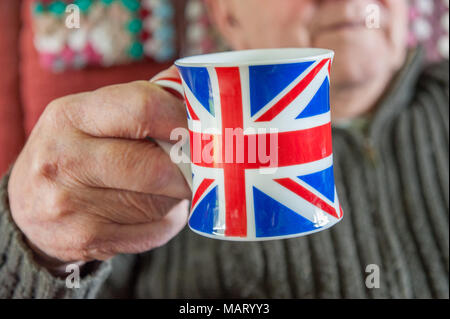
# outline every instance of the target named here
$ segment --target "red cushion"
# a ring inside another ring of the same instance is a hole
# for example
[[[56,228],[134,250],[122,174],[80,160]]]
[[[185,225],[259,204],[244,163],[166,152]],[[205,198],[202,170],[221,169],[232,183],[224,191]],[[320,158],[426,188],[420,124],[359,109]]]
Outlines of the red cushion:
[[[0,176],[4,173],[20,151],[24,141],[24,133],[22,123],[22,113],[19,101],[19,54],[18,49],[20,7],[20,1],[14,0],[0,0],[0,28],[1,32],[0,39],[0,120]]]

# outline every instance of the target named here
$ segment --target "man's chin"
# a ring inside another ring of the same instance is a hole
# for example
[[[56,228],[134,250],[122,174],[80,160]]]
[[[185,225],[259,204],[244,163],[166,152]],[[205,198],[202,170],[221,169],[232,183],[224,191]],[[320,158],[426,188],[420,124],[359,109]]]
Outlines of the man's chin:
[[[334,64],[335,68],[342,65],[351,70],[358,69],[367,65],[379,64],[387,55],[389,48],[388,42],[384,34],[381,30],[377,31],[358,26],[353,28],[342,28],[336,31],[331,31],[322,33],[314,38],[312,43],[314,47],[330,48],[335,51],[335,55]]]
[[[341,44],[327,45],[325,43],[316,46],[320,47],[331,48],[335,53],[333,64],[331,70],[331,78],[334,83],[340,83],[346,87],[358,86],[376,78],[382,73],[386,72],[391,66],[391,62],[386,50],[384,51],[382,47],[376,50],[372,46],[362,45],[360,43],[348,44]]]

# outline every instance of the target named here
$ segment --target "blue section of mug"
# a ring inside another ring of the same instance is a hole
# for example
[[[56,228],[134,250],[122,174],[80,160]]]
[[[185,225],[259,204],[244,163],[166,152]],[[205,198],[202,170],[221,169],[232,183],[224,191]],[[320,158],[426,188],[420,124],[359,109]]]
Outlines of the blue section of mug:
[[[211,190],[196,207],[189,220],[190,227],[198,231],[209,234],[213,234],[214,220],[218,213],[219,206],[218,201],[218,191],[217,186]]]
[[[333,170],[333,166],[331,166],[324,170],[314,173],[302,176],[298,176],[298,178],[306,183],[315,189],[322,194],[332,202],[334,202],[335,192],[334,175]]]
[[[207,68],[203,67],[186,67],[178,66],[178,68],[184,81],[189,88],[197,99],[206,110],[213,115],[214,115],[213,103],[212,98],[212,91],[210,79]]]
[[[253,187],[253,193],[255,209],[255,219],[256,237],[264,237],[281,236],[293,234],[298,234],[315,230],[322,228],[314,226],[314,223],[285,206],[259,190],[255,187]]]
[[[327,76],[319,89],[308,104],[303,110],[296,118],[297,119],[301,118],[305,118],[321,114],[328,112],[330,110],[329,91],[329,81]]]
[[[252,117],[256,113],[282,91],[316,61],[309,61],[307,62],[283,64],[249,66],[249,80],[251,104],[251,113]]]

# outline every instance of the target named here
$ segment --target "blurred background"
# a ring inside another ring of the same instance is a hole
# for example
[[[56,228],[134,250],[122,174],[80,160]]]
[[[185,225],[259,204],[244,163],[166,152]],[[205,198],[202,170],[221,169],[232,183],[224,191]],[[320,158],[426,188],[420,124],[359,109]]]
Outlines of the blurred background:
[[[73,1],[51,0],[0,0],[0,71],[0,174],[4,173],[16,158],[40,115],[50,101],[61,96],[87,90],[92,90],[105,85],[141,79],[147,80],[161,70],[169,66],[177,57],[226,50],[227,48],[216,31],[211,26],[202,0],[79,0]],[[425,46],[428,64],[449,57],[449,0],[410,0],[409,18],[410,22],[409,47]],[[75,3],[78,7],[67,7]]]

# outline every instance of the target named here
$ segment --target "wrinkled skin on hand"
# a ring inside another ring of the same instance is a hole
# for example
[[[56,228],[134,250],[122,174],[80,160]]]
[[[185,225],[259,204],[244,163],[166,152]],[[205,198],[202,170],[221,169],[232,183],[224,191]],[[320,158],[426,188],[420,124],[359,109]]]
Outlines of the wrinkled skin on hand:
[[[84,262],[94,260],[105,260],[119,253],[138,253],[163,245],[179,232],[186,225],[191,192],[181,173],[165,152],[146,137],[168,140],[172,129],[187,126],[183,103],[156,85],[149,82],[141,81],[107,87],[91,92],[64,97],[50,103],[41,117],[13,168],[8,187],[10,205],[14,221],[25,235],[28,242],[42,262],[53,267],[69,262]],[[171,68],[158,76],[177,76],[176,70]]]

